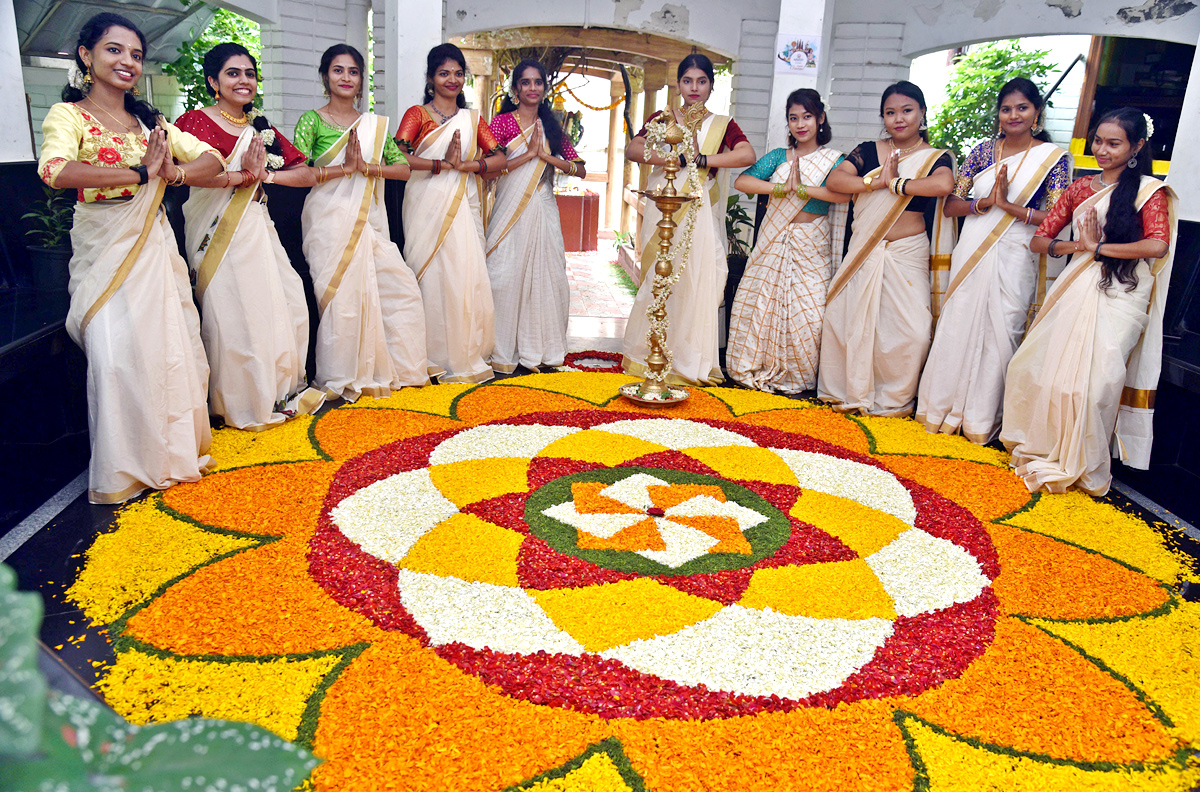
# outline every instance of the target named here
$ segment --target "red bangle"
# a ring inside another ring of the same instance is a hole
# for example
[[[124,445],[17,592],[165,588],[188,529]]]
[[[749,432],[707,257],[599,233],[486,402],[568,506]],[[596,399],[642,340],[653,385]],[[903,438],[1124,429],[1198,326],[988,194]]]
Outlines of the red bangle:
[[[243,169],[239,172],[243,175],[243,185],[251,183],[256,181],[253,174],[247,169]]]

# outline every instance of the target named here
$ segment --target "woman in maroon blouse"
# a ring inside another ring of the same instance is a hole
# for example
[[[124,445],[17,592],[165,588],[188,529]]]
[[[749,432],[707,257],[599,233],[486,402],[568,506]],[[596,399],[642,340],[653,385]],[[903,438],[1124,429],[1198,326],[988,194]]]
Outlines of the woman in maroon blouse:
[[[260,182],[307,186],[316,182],[304,156],[252,106],[258,88],[256,60],[240,44],[219,44],[205,56],[204,69],[208,91],[217,100],[214,105],[185,113],[175,124],[217,149],[227,159],[227,169],[211,178],[196,182],[184,207],[186,249],[196,297],[202,316],[201,334],[211,367],[209,386],[210,411],[233,427],[258,430],[314,410],[324,401],[319,391],[305,388],[305,368],[309,337],[308,313],[301,280],[289,262],[265,206]]]
[[[751,145],[732,117],[706,113],[695,139],[697,184],[690,183],[687,170],[682,170],[675,182],[680,193],[700,192],[700,198],[677,212],[676,221],[684,227],[688,212],[696,212],[691,248],[686,258],[676,251],[674,267],[682,272],[667,302],[668,317],[667,343],[674,359],[668,381],[699,385],[717,385],[723,381],[718,355],[720,323],[719,314],[727,272],[725,220],[725,179],[716,177],[719,169],[745,168],[757,160]],[[647,201],[642,227],[642,281],[628,321],[623,344],[623,365],[627,373],[644,376],[650,326],[646,312],[653,299],[653,268],[658,246],[653,240],[660,215],[651,201]],[[678,88],[684,107],[668,110],[682,126],[685,111],[708,100],[714,79],[712,62],[702,54],[691,54],[677,68]],[[667,123],[669,116],[656,112],[626,148],[626,160],[653,165],[649,186],[652,190],[665,184],[663,172],[664,156],[646,148],[647,135],[653,125]],[[677,245],[683,233],[682,228],[675,238]]]

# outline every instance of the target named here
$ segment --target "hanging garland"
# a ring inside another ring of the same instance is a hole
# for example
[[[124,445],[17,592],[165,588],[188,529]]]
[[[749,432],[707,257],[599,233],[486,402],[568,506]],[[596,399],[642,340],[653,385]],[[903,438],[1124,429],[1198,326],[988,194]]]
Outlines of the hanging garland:
[[[613,101],[609,106],[594,106],[585,102],[576,95],[570,88],[564,86],[560,89],[570,95],[576,101],[587,109],[595,111],[607,111],[617,107],[624,102],[624,97],[619,97]]]

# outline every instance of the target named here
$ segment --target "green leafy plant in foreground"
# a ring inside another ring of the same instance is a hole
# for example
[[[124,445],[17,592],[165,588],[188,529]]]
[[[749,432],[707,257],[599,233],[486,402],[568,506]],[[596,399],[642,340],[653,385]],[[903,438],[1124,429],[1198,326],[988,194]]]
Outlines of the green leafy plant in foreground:
[[[1003,84],[1016,77],[1024,77],[1033,81],[1044,92],[1046,88],[1046,76],[1054,69],[1047,50],[1024,50],[1016,40],[990,42],[971,47],[955,64],[950,73],[946,100],[932,109],[929,116],[930,141],[935,147],[951,149],[960,161],[975,144],[996,135],[996,95]]]
[[[729,256],[747,257],[750,251],[750,246],[741,236],[742,228],[753,229],[753,220],[739,200],[739,196],[735,195],[729,197],[727,205],[726,222],[727,243]]]
[[[72,226],[75,203],[73,195],[64,189],[55,189],[43,184],[43,200],[34,202],[31,206],[31,211],[23,214],[21,219],[31,221],[30,226],[25,235],[32,237],[36,246],[51,248],[69,247],[69,239]]]
[[[142,727],[133,726],[102,705],[53,692],[47,695],[45,680],[38,671],[36,635],[43,612],[39,595],[15,591],[15,576],[11,569],[0,564],[0,790],[19,792],[52,789],[58,792],[111,792],[143,788],[160,792],[204,788],[272,790],[293,790],[319,762],[307,751],[255,725],[206,719],[194,719]]]

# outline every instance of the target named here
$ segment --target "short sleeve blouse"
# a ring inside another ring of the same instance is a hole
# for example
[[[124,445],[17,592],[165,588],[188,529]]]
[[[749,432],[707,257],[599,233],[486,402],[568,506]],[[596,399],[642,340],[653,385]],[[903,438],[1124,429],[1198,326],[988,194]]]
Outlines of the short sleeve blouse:
[[[68,162],[76,161],[100,167],[126,169],[140,165],[147,149],[147,132],[144,128],[137,133],[112,132],[87,110],[73,103],[57,103],[51,107],[43,123],[43,142],[38,165],[38,172],[43,181],[53,188],[59,174]],[[174,158],[181,162],[191,162],[208,152],[224,161],[219,152],[194,136],[170,124],[164,122],[169,147]],[[135,182],[129,185],[101,188],[82,188],[78,190],[78,199],[87,203],[115,198],[125,198],[136,194],[140,186]]]
[[[970,199],[975,177],[995,162],[996,140],[987,140],[974,147],[960,166],[956,178],[953,194],[965,200]],[[1063,194],[1070,183],[1070,169],[1067,157],[1061,157],[1049,172],[1026,206],[1030,208],[1038,208],[1045,198],[1045,209],[1050,210]],[[981,198],[985,196],[975,196]]]
[[[490,122],[489,127],[497,141],[506,148],[522,131],[514,112],[498,114]],[[581,157],[577,153],[567,135],[563,133],[561,140],[561,155],[563,159],[570,161],[581,161]]]
[[[207,114],[200,110],[193,110],[185,113],[176,120],[175,125],[180,129],[191,134],[215,148],[226,158],[230,156],[237,143],[239,136],[230,133],[220,126]],[[283,160],[282,169],[305,163],[306,156],[281,134],[278,129],[271,127],[280,146]]]
[[[865,141],[853,149],[846,157],[846,161],[855,167],[857,175],[862,176],[880,167],[878,152],[875,141]],[[915,196],[910,199],[905,209],[907,212],[925,213],[933,207],[937,199],[931,196]],[[930,171],[930,176],[940,168],[945,167],[953,169],[953,160],[947,151],[937,159]]]
[[[1076,208],[1094,194],[1091,176],[1086,176],[1077,180],[1069,186],[1063,196],[1049,211],[1047,215],[1036,231],[1037,236],[1053,239],[1071,222]],[[1157,190],[1143,205],[1139,213],[1143,230],[1142,239],[1154,239],[1170,244],[1170,225],[1168,200],[1164,190]]]
[[[401,148],[410,154],[414,153],[417,147],[426,136],[441,126],[423,105],[411,106],[405,113],[395,137]],[[504,150],[504,146],[498,141],[485,121],[480,117],[477,126],[477,145],[485,157]]]
[[[331,123],[315,110],[305,111],[298,121],[293,138],[294,146],[312,163],[322,155],[345,133],[347,128]],[[407,160],[391,138],[387,137],[384,142],[382,157],[384,164],[407,164]]]

